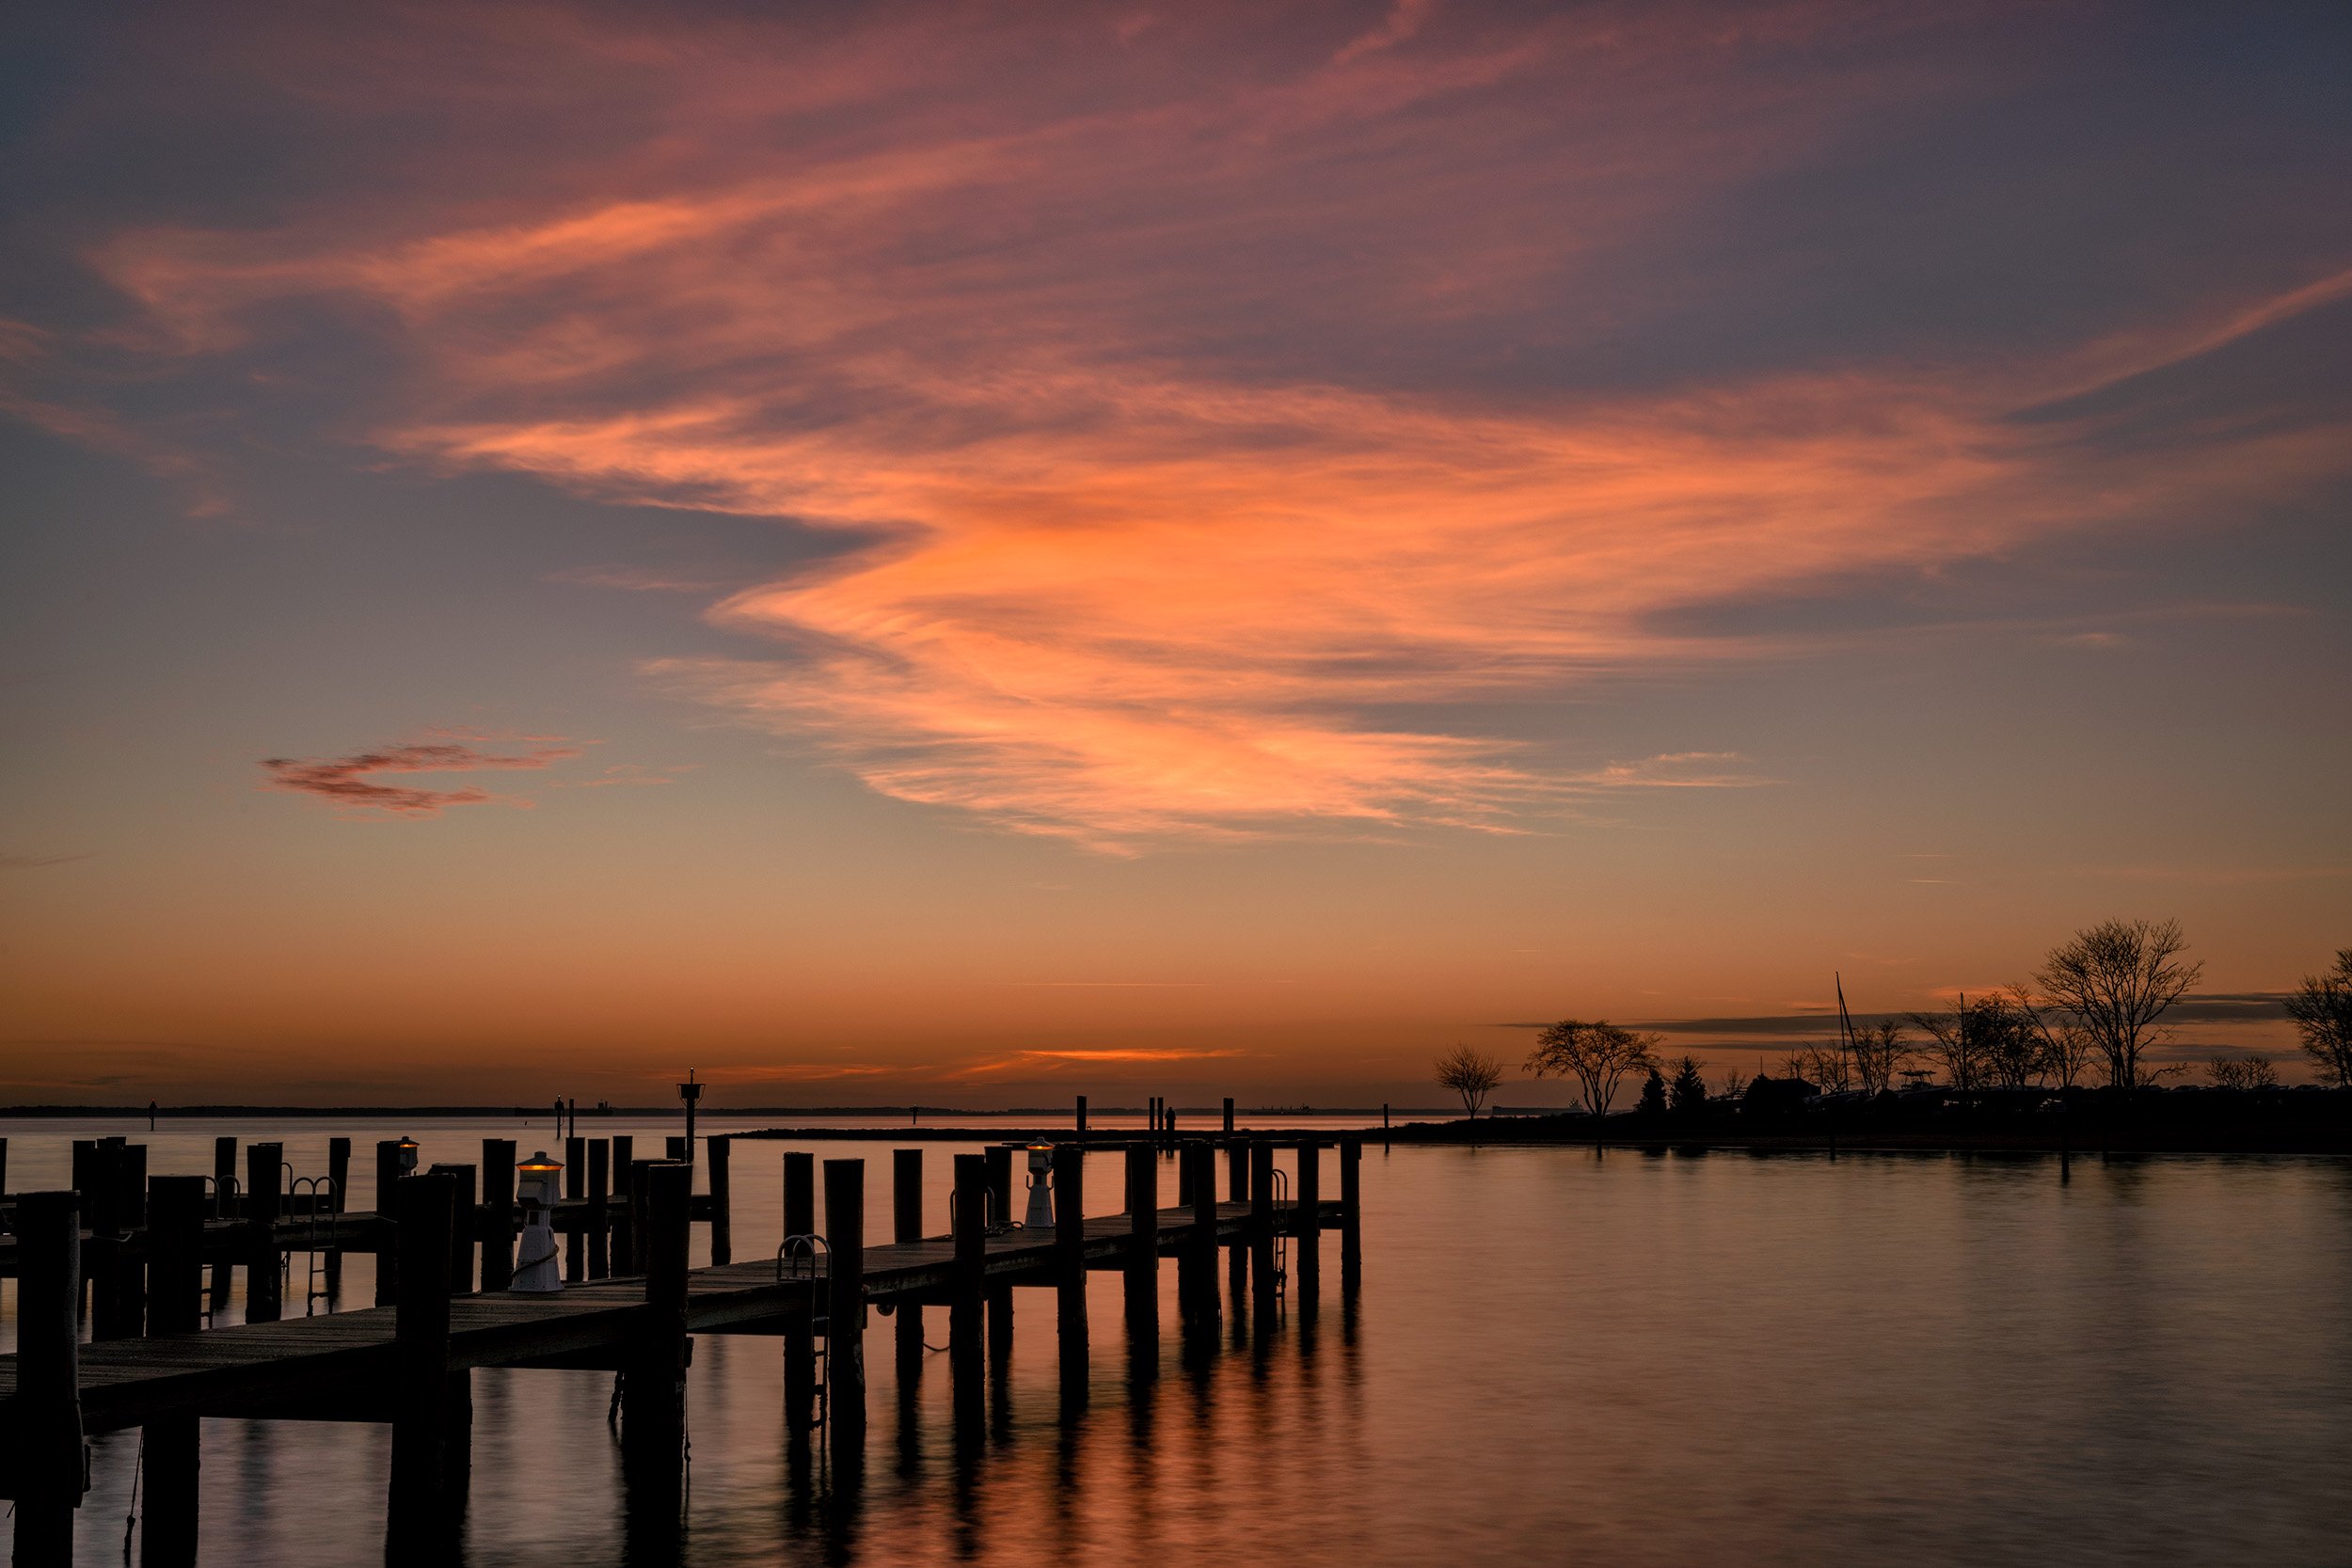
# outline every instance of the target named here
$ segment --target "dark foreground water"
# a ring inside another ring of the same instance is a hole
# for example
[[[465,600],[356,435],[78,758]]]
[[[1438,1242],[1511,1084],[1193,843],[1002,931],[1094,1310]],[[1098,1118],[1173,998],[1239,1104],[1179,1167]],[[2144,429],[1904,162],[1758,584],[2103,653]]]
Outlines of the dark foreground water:
[[[1323,1309],[1311,1323],[1291,1309],[1269,1337],[1230,1311],[1215,1346],[1185,1345],[1168,1263],[1157,1353],[1131,1356],[1115,1275],[1094,1276],[1091,1377],[1084,1414],[1065,1419],[1049,1291],[1019,1291],[1014,1354],[979,1423],[958,1430],[946,1356],[933,1354],[912,1390],[894,1379],[888,1322],[868,1324],[870,1438],[858,1477],[787,1452],[775,1340],[704,1337],[691,1375],[691,1481],[681,1549],[688,1562],[1581,1564],[2345,1563],[2352,1560],[2352,1165],[2322,1161],[2165,1157],[2108,1163],[1952,1156],[1646,1155],[1625,1151],[1378,1148],[1364,1160],[1366,1259],[1359,1298],[1343,1302],[1331,1237]],[[479,1371],[469,1556],[473,1564],[596,1564],[625,1560],[616,1450],[604,1424],[611,1378],[589,1372]],[[302,1565],[380,1562],[389,1432],[373,1427],[207,1420],[202,1478],[206,1562]],[[485,1134],[541,1140],[539,1124],[201,1126],[11,1125],[11,1188],[62,1182],[67,1137],[119,1130],[150,1142],[151,1170],[208,1170],[214,1131],[280,1138],[298,1171],[323,1171],[327,1135],[351,1132],[364,1186],[375,1137],[415,1132],[430,1159],[472,1160]],[[81,1561],[120,1563],[138,1438],[102,1437],[81,1525]],[[775,1245],[783,1144],[737,1145],[737,1257]],[[824,1143],[819,1158],[867,1157],[870,1235],[888,1234],[887,1145]],[[934,1228],[943,1228],[948,1153],[974,1146],[926,1145]],[[1093,1208],[1117,1207],[1116,1157],[1092,1166]],[[351,1260],[345,1300],[372,1299],[367,1260]]]

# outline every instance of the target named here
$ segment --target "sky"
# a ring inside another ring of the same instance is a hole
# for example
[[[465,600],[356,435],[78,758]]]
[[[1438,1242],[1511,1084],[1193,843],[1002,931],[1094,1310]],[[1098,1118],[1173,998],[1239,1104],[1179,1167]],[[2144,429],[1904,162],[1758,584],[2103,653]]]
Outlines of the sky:
[[[2334,5],[1473,4],[1284,5],[35,8],[0,73],[0,1101],[655,1101],[691,1066],[722,1103],[1054,1104],[1066,1097],[1433,1104],[1430,1057],[1463,1042],[1518,1063],[1548,1019],[1639,1021],[1719,1068],[1749,1070],[1820,1029],[1836,988],[1875,1016],[2025,978],[2050,945],[2104,917],[2179,917],[2205,971],[2169,1052],[2294,1051],[2272,999],[2351,942],[2352,14]],[[1503,1103],[1565,1103],[1562,1086],[1512,1080]]]

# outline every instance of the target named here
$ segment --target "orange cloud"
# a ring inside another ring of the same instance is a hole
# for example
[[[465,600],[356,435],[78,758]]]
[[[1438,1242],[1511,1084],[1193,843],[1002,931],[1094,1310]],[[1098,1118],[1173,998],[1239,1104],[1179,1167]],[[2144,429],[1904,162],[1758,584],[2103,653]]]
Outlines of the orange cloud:
[[[1030,1049],[969,1066],[947,1074],[951,1078],[987,1077],[1023,1069],[1051,1070],[1072,1065],[1113,1066],[1132,1064],[1153,1064],[1230,1058],[1249,1055],[1249,1052],[1237,1049],[1150,1048],[1104,1048],[1096,1049]]]
[[[1008,93],[985,76],[1008,39],[949,21],[811,42],[784,30],[664,35],[554,22],[528,52],[534,92],[628,76],[648,135],[516,174],[538,197],[447,204],[414,196],[254,236],[162,230],[117,236],[96,259],[144,312],[149,348],[191,356],[249,342],[288,301],[353,300],[392,321],[414,366],[373,428],[382,448],[446,472],[517,471],[599,499],[784,519],[861,543],[825,567],[719,599],[711,620],[779,649],[775,657],[655,660],[647,673],[675,691],[812,745],[883,794],[1107,849],[1308,830],[1383,833],[1425,824],[1510,832],[1601,791],[1757,783],[1693,754],[1578,768],[1465,714],[1552,695],[1597,674],[1743,656],[1752,643],[1672,630],[1680,612],[1868,572],[1925,571],[2205,494],[2342,468],[2344,431],[2293,429],[2106,461],[2022,413],[2206,351],[2344,296],[2352,276],[2031,356],[1990,352],[1969,364],[1807,362],[1706,382],[1607,391],[1382,373],[1389,341],[1440,325],[1450,353],[1506,365],[1521,349],[1564,360],[1619,324],[1558,320],[1602,248],[1659,232],[1747,178],[1792,166],[1866,105],[1947,89],[1931,58],[1841,67],[1824,51],[1794,89],[1781,69],[1791,44],[1900,31],[1896,8],[1632,8],[1503,25],[1408,4],[1241,74],[1191,33],[1075,24],[1035,46],[1057,70]],[[1671,291],[1618,285],[1610,310],[1671,320]],[[395,791],[344,800],[426,813],[479,795]],[[771,53],[807,44],[812,65],[779,83]],[[1134,72],[1131,94],[1091,91],[1101,71]],[[514,20],[476,26],[496,59]]]

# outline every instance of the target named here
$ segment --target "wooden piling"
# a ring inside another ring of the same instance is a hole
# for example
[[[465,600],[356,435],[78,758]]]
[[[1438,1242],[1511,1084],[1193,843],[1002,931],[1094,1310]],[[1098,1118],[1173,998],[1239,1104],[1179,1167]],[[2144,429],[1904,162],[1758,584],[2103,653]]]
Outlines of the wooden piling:
[[[394,1193],[403,1176],[400,1166],[402,1143],[398,1140],[378,1141],[375,1148],[375,1194],[373,1210],[380,1216],[391,1216],[395,1212]],[[398,1248],[393,1242],[379,1241],[374,1260],[374,1306],[382,1307],[397,1303]],[[215,1308],[218,1305],[219,1277],[224,1265],[215,1264]]]
[[[447,1465],[453,1409],[449,1364],[450,1268],[458,1188],[455,1177],[437,1170],[396,1180],[390,1193],[398,1258],[395,1339],[402,1372],[391,1386],[393,1420],[386,1540],[387,1568],[448,1560],[455,1538]]]
[[[161,1176],[151,1179],[147,1220],[148,1276],[147,1330],[152,1338],[195,1333],[200,1328],[204,1281],[201,1257],[207,1199],[202,1177]],[[198,1560],[200,1423],[195,1415],[166,1417],[144,1424],[141,1446],[145,1493],[140,1537],[142,1568],[192,1568]]]
[[[1244,1137],[1231,1140],[1226,1145],[1228,1202],[1246,1203],[1249,1200],[1249,1141]],[[1228,1283],[1237,1312],[1247,1291],[1248,1252],[1246,1245],[1236,1244],[1228,1251]]]
[[[1250,1144],[1249,1239],[1252,1284],[1256,1293],[1254,1310],[1262,1319],[1271,1314],[1278,1301],[1279,1283],[1276,1277],[1274,1236],[1274,1147],[1263,1141]]]
[[[1203,1139],[1182,1145],[1179,1166],[1186,1179],[1187,1191],[1182,1201],[1190,1210],[1191,1230],[1179,1266],[1180,1294],[1187,1317],[1198,1320],[1218,1316],[1216,1275],[1217,1211],[1214,1147]]]
[[[1233,1097],[1224,1097],[1222,1103],[1222,1132],[1228,1135],[1234,1132],[1235,1101]]]
[[[899,1244],[922,1240],[923,1149],[916,1148],[893,1150],[893,1241]],[[907,1293],[896,1303],[895,1366],[903,1391],[919,1379],[924,1354],[924,1307],[919,1296]]]
[[[950,1221],[951,1233],[954,1243],[954,1266],[950,1296],[950,1344],[977,1345],[981,1334],[989,1181],[986,1158],[977,1154],[955,1155]]]
[[[81,1296],[81,1195],[70,1190],[28,1193],[19,1196],[15,1224],[18,1244],[18,1381],[16,1389],[14,1560],[18,1568],[68,1568],[72,1560],[73,1519],[84,1492],[86,1463],[78,1385],[78,1306]]]
[[[1074,1131],[1084,1134],[1088,1126],[1088,1098],[1084,1095],[1077,1095],[1075,1101]]]
[[[610,1199],[612,1147],[612,1140],[601,1138],[588,1141],[586,1187],[587,1212],[587,1278],[600,1279],[612,1276],[610,1239],[611,1212]]]
[[[451,1176],[457,1184],[456,1210],[457,1218],[450,1237],[449,1288],[452,1294],[470,1294],[474,1288],[474,1243],[477,1171],[471,1164],[436,1164],[430,1167],[431,1173]]]
[[[709,1262],[713,1267],[732,1262],[731,1239],[731,1136],[711,1134],[705,1142],[708,1156],[709,1241]]]
[[[1293,1271],[1297,1282],[1296,1297],[1302,1312],[1311,1311],[1319,1298],[1320,1254],[1320,1173],[1322,1148],[1318,1140],[1307,1139],[1299,1143],[1294,1190]]]
[[[665,1152],[668,1162],[692,1164],[690,1156],[693,1145],[691,1138],[679,1135],[666,1135],[665,1140]]]
[[[330,1137],[328,1154],[329,1205],[331,1212],[340,1216],[349,1212],[349,1180],[353,1140],[346,1136]],[[342,1280],[343,1251],[340,1246],[328,1248],[325,1263],[326,1287],[330,1311],[340,1304]]]
[[[275,1226],[281,1211],[283,1164],[281,1145],[275,1143],[256,1143],[246,1148],[246,1179],[243,1197],[247,1274],[246,1321],[251,1323],[278,1322],[282,1311],[282,1282]]]
[[[787,1432],[803,1434],[813,1427],[816,1394],[815,1329],[815,1303],[805,1300],[793,1304],[787,1311],[784,1338],[784,1382]],[[815,1232],[815,1173],[813,1153],[788,1150],[783,1157],[784,1231],[787,1237],[808,1236]]]
[[[630,1513],[649,1520],[665,1516],[675,1521],[682,1497],[686,1418],[687,1311],[692,1167],[684,1162],[635,1162],[642,1195],[640,1248],[646,1303],[638,1330],[623,1352],[622,1458]]]
[[[1360,1176],[1362,1137],[1350,1133],[1340,1138],[1343,1291],[1352,1294],[1361,1279]]]
[[[1125,1173],[1125,1199],[1130,1239],[1125,1273],[1125,1301],[1130,1346],[1140,1353],[1148,1342],[1157,1342],[1157,1200],[1158,1168],[1155,1151],[1148,1142],[1127,1145]]]
[[[1012,1175],[1012,1148],[994,1144],[984,1150],[988,1172],[988,1188],[986,1224],[991,1228],[1000,1229],[1012,1222],[1013,1180]]]
[[[617,1275],[631,1275],[643,1274],[646,1192],[646,1170],[655,1164],[682,1162],[664,1162],[632,1159],[624,1166],[615,1166],[615,1198],[620,1219],[616,1227],[614,1269]]]
[[[830,1452],[836,1465],[855,1464],[861,1454],[866,1424],[866,1383],[863,1354],[863,1333],[866,1308],[864,1280],[864,1160],[844,1159],[824,1161],[824,1193],[828,1275],[827,1426]]]
[[[1064,1396],[1083,1398],[1088,1379],[1089,1338],[1084,1245],[1085,1232],[1084,1145],[1060,1143],[1052,1153],[1052,1172],[1056,1223],[1057,1329]]]
[[[483,1139],[483,1206],[480,1281],[483,1291],[503,1291],[511,1284],[514,1271],[514,1240],[516,1233],[516,1143],[510,1139]]]
[[[629,1196],[630,1172],[634,1163],[632,1135],[614,1135],[611,1140],[610,1170],[611,1183],[608,1212],[609,1268],[612,1275],[634,1274]]]
[[[147,1148],[110,1138],[100,1142],[92,1168],[101,1192],[87,1227],[93,1234],[90,1251],[103,1260],[103,1267],[93,1267],[92,1338],[104,1339],[136,1338],[144,1332],[145,1263],[127,1247],[133,1232],[144,1228]]]
[[[984,1152],[988,1171],[987,1227],[993,1231],[1002,1231],[1013,1223],[1013,1148],[1001,1144],[989,1147]],[[1009,1282],[986,1285],[984,1294],[990,1364],[1001,1381],[1011,1350],[1012,1288]]]
[[[571,1134],[564,1142],[564,1196],[575,1202],[583,1202],[586,1196],[586,1139]],[[586,1223],[583,1219],[564,1236],[564,1272],[566,1280],[577,1283],[588,1277],[588,1239]]]

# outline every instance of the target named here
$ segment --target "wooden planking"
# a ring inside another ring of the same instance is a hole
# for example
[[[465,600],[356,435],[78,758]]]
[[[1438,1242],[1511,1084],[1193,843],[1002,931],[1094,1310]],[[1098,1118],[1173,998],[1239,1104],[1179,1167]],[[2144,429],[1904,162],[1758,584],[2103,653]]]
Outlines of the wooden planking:
[[[268,1414],[276,1403],[294,1415],[321,1402],[346,1396],[358,1410],[396,1374],[393,1309],[373,1307],[269,1323],[229,1325],[196,1334],[105,1341],[82,1346],[80,1368],[85,1420],[91,1431],[118,1429],[161,1416],[213,1413]],[[642,1279],[617,1278],[569,1285],[562,1292],[469,1294],[451,1300],[452,1368],[501,1366],[597,1350],[624,1342],[645,1302]],[[688,1310],[689,1332],[712,1332],[775,1320],[817,1290],[824,1268],[779,1282],[772,1258],[690,1272]],[[954,1243],[946,1236],[865,1249],[866,1293],[884,1298],[943,1288],[953,1276]],[[986,1237],[986,1274],[1053,1278],[1054,1235],[1013,1229]],[[1089,1216],[1082,1249],[1090,1261],[1122,1260],[1132,1231],[1129,1214]],[[1193,1210],[1179,1207],[1156,1212],[1159,1246],[1173,1252],[1192,1234]],[[1220,1242],[1246,1240],[1251,1206],[1225,1201],[1215,1207]],[[0,1356],[0,1425],[9,1418],[17,1383],[16,1356]],[[1315,1219],[1324,1227],[1340,1223],[1339,1204],[1323,1203]],[[1289,1206],[1278,1212],[1279,1227],[1292,1230],[1301,1217]],[[343,1224],[373,1218],[353,1213]]]

